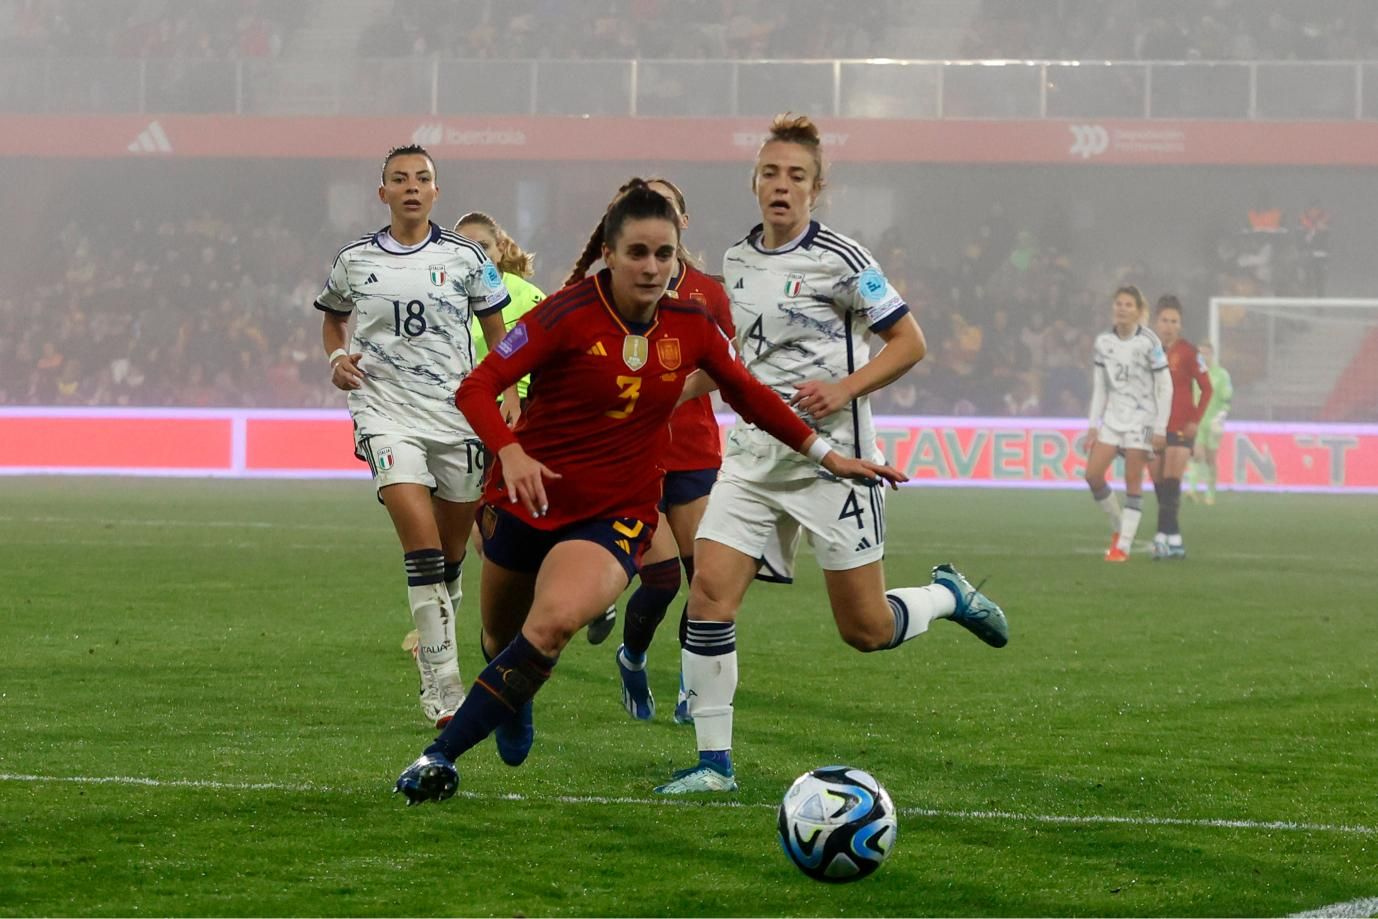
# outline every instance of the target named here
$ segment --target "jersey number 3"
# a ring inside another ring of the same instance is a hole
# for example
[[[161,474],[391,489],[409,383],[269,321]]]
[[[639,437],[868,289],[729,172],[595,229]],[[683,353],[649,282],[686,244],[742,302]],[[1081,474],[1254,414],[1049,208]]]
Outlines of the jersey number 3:
[[[615,381],[620,388],[619,398],[626,400],[624,407],[619,409],[610,410],[605,413],[608,417],[619,419],[627,418],[632,413],[639,398],[642,378],[630,376],[618,376]]]

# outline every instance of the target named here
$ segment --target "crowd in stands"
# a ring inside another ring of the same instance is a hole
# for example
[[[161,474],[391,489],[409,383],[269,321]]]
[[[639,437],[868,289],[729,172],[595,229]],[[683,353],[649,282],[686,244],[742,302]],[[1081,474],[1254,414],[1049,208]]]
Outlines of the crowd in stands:
[[[0,294],[0,404],[340,408],[344,396],[330,386],[321,349],[319,316],[310,307],[326,271],[318,241],[338,237],[338,232],[288,227],[281,216],[246,215],[234,220],[204,212],[183,218],[116,227],[89,221],[69,223],[58,237],[58,270],[41,269]],[[994,206],[956,258],[917,258],[904,241],[913,234],[899,227],[871,237],[850,228],[874,253],[919,318],[929,340],[930,355],[911,373],[872,398],[877,413],[1078,416],[1086,409],[1092,339],[1107,321],[1109,294],[1121,282],[1139,282],[1150,296],[1171,290],[1189,298],[1222,281],[1217,275],[1167,282],[1134,263],[1079,266],[1057,246],[1016,225]],[[535,281],[549,292],[557,287],[570,259],[541,256]]]
[[[286,33],[298,24],[304,3],[287,0],[7,0],[0,4],[0,51],[5,57],[206,59],[210,60],[275,58],[281,53]]]
[[[730,59],[929,58],[1216,60],[1346,60],[1378,58],[1378,9],[1368,0],[974,0],[861,0],[851,3],[803,3],[774,0],[446,0],[374,0],[354,53],[369,58],[417,55],[489,59],[564,58]],[[278,56],[291,29],[318,27],[329,6],[294,0],[10,0],[0,5],[0,50],[12,56],[258,58]],[[339,14],[358,15],[356,3]]]

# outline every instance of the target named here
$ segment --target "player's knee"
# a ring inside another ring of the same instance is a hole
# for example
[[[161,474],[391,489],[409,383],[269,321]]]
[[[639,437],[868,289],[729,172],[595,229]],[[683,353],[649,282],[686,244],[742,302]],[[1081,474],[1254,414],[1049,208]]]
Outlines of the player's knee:
[[[691,582],[688,606],[688,619],[693,620],[720,621],[731,621],[735,619],[735,605],[724,586],[716,583],[700,569]]]
[[[527,637],[529,642],[541,653],[555,658],[569,642],[582,623],[576,623],[576,617],[570,612],[552,611],[538,614],[534,609],[522,631]]]
[[[853,616],[838,616],[838,627],[840,636],[847,645],[861,652],[872,652],[890,647],[894,638],[894,619],[887,614],[883,619]]]

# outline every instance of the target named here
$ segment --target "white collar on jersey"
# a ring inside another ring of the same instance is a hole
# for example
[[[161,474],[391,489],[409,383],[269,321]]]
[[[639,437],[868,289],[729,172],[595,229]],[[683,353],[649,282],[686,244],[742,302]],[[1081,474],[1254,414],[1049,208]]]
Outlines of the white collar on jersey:
[[[792,240],[776,248],[766,248],[759,243],[763,238],[764,225],[760,224],[753,228],[748,237],[750,244],[759,252],[763,254],[781,254],[791,251],[802,246],[807,247],[820,228],[820,224],[815,220],[810,220],[802,232]]]
[[[384,228],[375,234],[374,240],[376,244],[386,252],[393,254],[409,254],[417,251],[440,238],[441,230],[433,221],[430,225],[430,232],[420,243],[412,245],[403,244],[392,235],[390,226]]]

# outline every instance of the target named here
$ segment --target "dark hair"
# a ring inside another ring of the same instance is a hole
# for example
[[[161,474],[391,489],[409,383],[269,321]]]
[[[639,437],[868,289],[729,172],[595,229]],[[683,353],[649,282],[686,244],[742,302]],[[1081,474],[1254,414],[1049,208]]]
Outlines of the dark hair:
[[[1160,314],[1166,310],[1174,310],[1180,315],[1184,312],[1179,299],[1174,295],[1166,294],[1160,296],[1155,306],[1155,314]]]
[[[1112,299],[1116,299],[1122,294],[1127,294],[1135,301],[1140,317],[1146,314],[1147,310],[1147,302],[1144,296],[1137,286],[1131,285],[1125,285],[1116,289]]]
[[[593,230],[582,251],[564,282],[565,287],[584,279],[588,270],[601,256],[602,247],[607,239],[608,220],[616,206],[634,190],[659,198],[668,214],[668,219],[675,224],[678,237],[679,231],[678,216],[665,198],[649,187],[651,183],[662,183],[674,193],[680,213],[685,213],[684,195],[670,180],[658,177],[647,179],[632,177],[620,187],[605,213],[604,217]],[[678,246],[677,256],[681,262],[694,267],[695,261],[680,242]],[[660,212],[653,214],[624,215],[616,222],[619,230],[622,222],[629,217],[636,219],[647,216],[661,216]]]
[[[498,256],[495,260],[497,267],[503,272],[529,278],[534,274],[534,253],[524,251],[516,241],[490,216],[485,213],[476,211],[467,213],[456,222],[454,229],[459,232],[460,227],[469,224],[477,224],[485,227],[491,231],[495,237]]]
[[[674,206],[661,195],[643,184],[631,189],[610,207],[602,221],[604,245],[614,248],[626,222],[630,220],[653,219],[664,219],[675,227],[677,245],[679,232],[678,216]]]
[[[425,156],[430,162],[434,172],[434,160],[429,153],[423,146],[415,143],[394,147],[389,150],[382,165],[381,176],[386,180],[387,167],[394,158],[407,155],[418,155]]]

